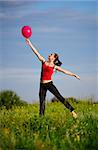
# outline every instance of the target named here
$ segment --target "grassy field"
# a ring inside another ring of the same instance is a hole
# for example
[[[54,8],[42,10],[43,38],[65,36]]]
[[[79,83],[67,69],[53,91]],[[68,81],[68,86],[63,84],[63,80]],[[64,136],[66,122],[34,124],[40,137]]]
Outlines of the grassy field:
[[[4,107],[0,112],[0,150],[98,150],[98,104],[93,104],[86,102],[77,102],[79,103],[71,102],[71,104],[75,107],[77,114],[78,112],[78,117],[75,121],[72,117],[69,111],[60,103],[54,102],[56,103],[49,103],[46,105],[46,109],[45,116],[41,118],[39,116],[39,103],[35,104],[24,106],[19,107],[19,106],[13,108],[7,111]]]

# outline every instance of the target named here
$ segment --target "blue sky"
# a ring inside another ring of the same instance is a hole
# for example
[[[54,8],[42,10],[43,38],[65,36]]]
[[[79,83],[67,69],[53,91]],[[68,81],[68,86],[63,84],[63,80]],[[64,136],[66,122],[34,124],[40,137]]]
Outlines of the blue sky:
[[[63,96],[73,96],[77,98],[81,98],[91,96],[95,96],[98,101],[98,65],[98,46],[97,42],[98,24],[98,10],[97,12],[98,2],[96,1],[62,1],[43,1],[23,0],[19,1],[15,0],[9,0],[7,1],[0,1],[0,89],[10,89],[15,91],[23,99],[29,102],[38,101],[38,96],[40,77],[40,72],[41,64],[39,61],[25,42],[25,40],[21,34],[21,28],[25,25],[31,26],[33,33],[32,37],[30,38],[33,43],[40,47],[39,51],[41,55],[47,59],[48,55],[51,53],[56,52],[59,54],[60,58],[63,63],[62,67],[79,75],[80,75],[81,79],[80,81],[72,77],[65,75],[61,73],[55,73],[53,77],[54,83],[60,91]],[[47,95],[47,99],[52,99],[50,98],[54,96],[48,92]]]

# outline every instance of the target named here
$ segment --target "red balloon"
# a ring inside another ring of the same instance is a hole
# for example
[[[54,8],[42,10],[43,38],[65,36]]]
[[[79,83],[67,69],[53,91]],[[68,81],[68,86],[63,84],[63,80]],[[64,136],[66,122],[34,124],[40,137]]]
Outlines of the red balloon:
[[[32,34],[32,30],[30,26],[24,26],[21,30],[22,34],[25,38],[29,38]]]

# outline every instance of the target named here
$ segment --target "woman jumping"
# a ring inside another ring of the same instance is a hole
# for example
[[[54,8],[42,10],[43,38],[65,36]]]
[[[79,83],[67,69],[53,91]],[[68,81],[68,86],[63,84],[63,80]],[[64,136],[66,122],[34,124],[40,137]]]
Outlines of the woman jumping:
[[[74,118],[77,118],[77,114],[75,113],[74,109],[68,102],[59,92],[53,83],[52,78],[52,76],[55,70],[62,72],[65,74],[75,77],[78,79],[79,79],[81,78],[77,75],[60,67],[62,63],[59,61],[59,57],[58,54],[54,53],[49,55],[47,61],[42,57],[33,45],[29,39],[26,39],[27,44],[28,44],[38,58],[42,63],[41,77],[40,84],[39,96],[40,102],[40,110],[39,112],[40,116],[43,116],[45,112],[45,99],[47,90],[49,90],[54,96],[55,94],[55,97],[63,103],[66,107],[67,108],[69,109],[71,113]]]

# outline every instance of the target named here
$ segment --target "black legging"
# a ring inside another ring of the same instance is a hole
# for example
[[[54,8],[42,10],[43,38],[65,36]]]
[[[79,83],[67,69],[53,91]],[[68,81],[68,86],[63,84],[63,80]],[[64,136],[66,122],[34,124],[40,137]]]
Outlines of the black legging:
[[[40,98],[40,115],[43,116],[45,111],[45,99],[47,90],[49,90],[54,96],[55,94],[55,96],[59,101],[60,99],[60,103],[61,101],[66,107],[67,108],[70,110],[71,113],[74,109],[65,99],[59,92],[55,86],[54,85],[52,81],[48,83],[40,83],[39,100]]]

